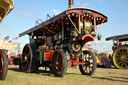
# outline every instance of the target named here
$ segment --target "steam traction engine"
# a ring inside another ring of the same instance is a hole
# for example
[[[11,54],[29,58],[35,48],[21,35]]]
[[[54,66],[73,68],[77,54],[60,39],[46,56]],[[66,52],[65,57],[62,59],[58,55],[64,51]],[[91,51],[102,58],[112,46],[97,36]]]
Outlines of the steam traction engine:
[[[73,8],[73,0],[69,0],[69,9],[68,9],[65,11],[38,25],[20,34],[19,33],[19,37],[26,35],[26,34],[29,35],[30,39],[30,43],[25,45],[23,49],[21,61],[21,67],[24,72],[36,72],[38,71],[38,67],[42,66],[43,67],[49,67],[54,75],[59,77],[63,77],[66,71],[67,67],[67,65],[71,65],[73,67],[79,66],[79,68],[80,72],[84,75],[91,75],[95,72],[96,68],[96,59],[94,53],[88,50],[84,51],[82,51],[82,48],[87,42],[95,40],[94,39],[95,36],[96,38],[96,26],[99,24],[107,22],[107,17],[100,13],[90,9],[80,8]]]
[[[6,51],[5,49],[0,49],[0,80],[4,80],[6,78],[8,67],[8,61]],[[9,15],[7,14],[11,12],[10,11],[14,8],[14,5],[13,0],[0,0],[0,23],[1,23],[6,15]]]
[[[106,40],[113,40],[113,48],[112,46],[113,54],[113,62],[116,67],[120,69],[120,68],[123,69],[128,69],[128,34],[122,34],[124,35],[119,35],[106,38]]]

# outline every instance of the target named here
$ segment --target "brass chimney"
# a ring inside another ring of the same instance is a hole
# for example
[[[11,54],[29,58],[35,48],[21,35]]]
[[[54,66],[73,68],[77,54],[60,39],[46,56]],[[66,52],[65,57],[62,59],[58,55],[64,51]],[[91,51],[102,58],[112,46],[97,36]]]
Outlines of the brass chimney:
[[[69,0],[69,7],[67,8],[74,8],[74,0]]]

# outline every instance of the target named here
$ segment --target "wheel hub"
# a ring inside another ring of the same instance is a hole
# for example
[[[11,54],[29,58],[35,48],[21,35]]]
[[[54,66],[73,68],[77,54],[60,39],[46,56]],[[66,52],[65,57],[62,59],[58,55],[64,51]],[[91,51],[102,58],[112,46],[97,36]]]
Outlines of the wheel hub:
[[[28,59],[26,55],[25,58],[26,61]]]
[[[121,61],[126,62],[127,60],[127,56],[123,55],[122,57],[121,55]]]
[[[56,65],[59,65],[59,62],[56,62]]]
[[[86,64],[84,65],[86,66],[90,65],[90,62],[89,61],[85,61]]]

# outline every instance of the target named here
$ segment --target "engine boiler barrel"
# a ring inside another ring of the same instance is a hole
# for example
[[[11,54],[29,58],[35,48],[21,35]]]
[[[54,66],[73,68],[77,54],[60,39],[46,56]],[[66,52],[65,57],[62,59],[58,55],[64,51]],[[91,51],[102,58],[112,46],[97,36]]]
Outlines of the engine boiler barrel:
[[[63,44],[57,45],[50,47],[50,50],[57,49],[64,49],[69,47],[69,43],[65,43]]]
[[[69,47],[69,43],[64,43],[66,44],[57,45],[53,48],[58,49],[68,48]]]

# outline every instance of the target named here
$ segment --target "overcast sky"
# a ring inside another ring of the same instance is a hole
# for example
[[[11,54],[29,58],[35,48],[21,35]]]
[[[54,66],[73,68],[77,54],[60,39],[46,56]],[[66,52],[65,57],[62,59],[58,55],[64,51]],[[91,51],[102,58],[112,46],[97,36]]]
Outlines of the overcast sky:
[[[0,24],[0,32],[2,35],[0,36],[1,38],[6,36],[8,35],[10,36],[10,40],[15,37],[17,37],[19,33],[23,32],[35,26],[35,21],[38,19],[42,19],[40,20],[44,21],[46,20],[46,16],[48,13],[51,17],[52,16],[61,12],[67,9],[68,7],[68,0],[14,0],[15,7],[13,11],[5,18],[2,24]],[[95,44],[96,47],[94,47],[100,51],[104,51],[103,50],[107,51],[111,50],[111,48],[112,42],[105,42],[105,38],[111,36],[115,35],[124,34],[128,33],[128,0],[74,0],[75,7],[80,7],[93,9],[97,11],[102,13],[108,17],[108,22],[104,24],[102,24],[100,29],[98,31],[103,37],[101,41],[100,42],[96,41]],[[22,42],[22,48],[29,40],[27,36],[25,36],[20,38],[18,40]]]

